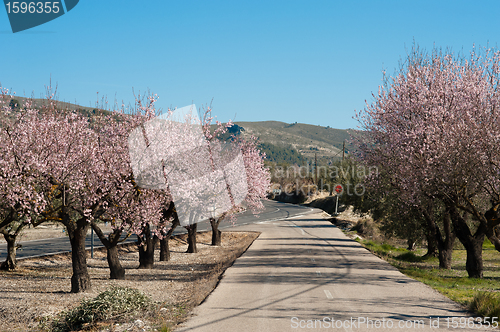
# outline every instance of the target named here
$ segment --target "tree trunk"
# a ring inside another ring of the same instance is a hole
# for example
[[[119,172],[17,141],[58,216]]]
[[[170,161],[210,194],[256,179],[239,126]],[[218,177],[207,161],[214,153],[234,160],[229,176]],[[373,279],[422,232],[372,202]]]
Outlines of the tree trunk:
[[[446,236],[444,240],[442,239],[438,242],[438,246],[439,252],[438,256],[439,260],[439,267],[443,269],[451,269],[452,259],[453,246],[456,236],[452,231],[451,226],[450,212],[446,209],[443,219],[443,227],[445,235]]]
[[[499,205],[494,205],[484,214],[484,218],[486,221],[486,235],[489,240],[494,246],[496,250],[500,252],[500,230],[498,226],[500,222]]]
[[[444,220],[444,228],[446,236],[445,240],[438,241],[438,249],[439,267],[442,269],[451,269],[453,248],[454,242],[456,237],[454,233],[451,232],[451,227],[449,214],[446,214]]]
[[[9,221],[12,225],[6,224],[0,227],[0,232],[2,233],[7,244],[7,255],[6,259],[0,266],[0,270],[4,270],[9,271],[15,270],[17,266],[16,251],[17,250],[16,241],[17,237],[21,231],[27,224],[18,221],[17,214],[13,208],[8,217],[3,219],[5,222]],[[19,222],[17,225],[11,223],[16,223]]]
[[[466,269],[470,278],[483,278],[483,269],[482,252],[482,248],[484,240],[484,235],[477,239],[475,238],[471,239],[467,246],[464,244],[466,248],[467,254],[466,265]]]
[[[443,248],[438,252],[439,264],[439,268],[442,269],[451,269],[452,258],[453,248]]]
[[[175,214],[173,222],[171,227],[167,233],[164,237],[160,242],[160,261],[169,261],[170,259],[169,241],[174,231],[179,224],[179,220],[177,216],[177,214]]]
[[[71,292],[76,293],[83,292],[91,289],[91,283],[86,261],[87,255],[85,248],[85,238],[89,228],[89,224],[85,218],[81,218],[76,223],[76,227],[66,226],[70,240],[72,251],[72,262],[73,274],[71,278]],[[69,216],[67,216],[68,220]]]
[[[121,264],[118,253],[118,248],[117,244],[121,236],[122,231],[115,230],[114,232],[108,235],[109,239],[108,243],[105,245],[107,252],[107,256],[108,266],[110,270],[110,279],[118,279],[122,280],[125,279],[125,270]]]
[[[445,237],[444,239],[436,223],[434,215],[433,207],[431,204],[429,207],[429,211],[423,211],[424,217],[426,219],[429,231],[429,235],[434,235],[435,241],[437,244],[439,263],[439,267],[442,269],[451,269],[452,258],[453,244],[455,240],[455,235],[452,231],[451,227],[451,223],[449,210],[446,210],[444,215],[443,222],[443,228]]]
[[[185,226],[188,232],[188,246],[187,253],[197,253],[196,240],[197,225],[196,223],[194,224],[189,226]]]
[[[416,249],[416,241],[413,239],[409,239],[411,238],[407,239],[407,246],[408,244],[407,250],[411,251],[415,251]]]
[[[438,247],[435,234],[432,233],[430,229],[427,229],[426,235],[427,247],[427,253],[423,256],[426,257],[438,257],[439,253],[438,251]]]
[[[125,270],[122,266],[119,259],[118,252],[118,247],[115,245],[107,249],[107,259],[110,270],[110,279],[118,279],[122,280],[125,279]]]
[[[139,247],[139,269],[152,269],[154,266],[154,248],[152,244],[151,245],[152,240],[151,239],[150,244],[140,244]]]
[[[7,234],[9,233],[3,233],[5,239],[7,243],[7,257],[5,261],[1,264],[0,269],[10,271],[14,270],[17,266],[16,255],[16,248],[15,243],[17,235]]]
[[[485,235],[485,227],[481,224],[474,235],[471,234],[469,227],[463,217],[459,213],[455,206],[450,206],[450,214],[456,235],[465,248],[467,253],[466,268],[469,278],[483,278],[482,247]]]
[[[152,269],[154,265],[154,251],[155,245],[157,241],[157,238],[151,236],[150,228],[149,224],[147,224],[144,231],[142,235],[142,242],[143,243],[139,242],[139,269]]]
[[[212,230],[212,240],[211,245],[214,246],[220,246],[221,244],[221,231],[217,228],[219,227],[220,219],[210,218],[210,222]]]
[[[169,241],[169,237],[164,237],[164,238],[160,240],[160,261],[169,261],[170,259]]]
[[[92,220],[91,225],[101,242],[105,247],[107,251],[107,258],[108,266],[110,270],[110,279],[125,279],[125,270],[122,266],[119,258],[117,245],[122,233],[122,229],[114,229],[112,233],[109,234],[107,238],[98,225]]]

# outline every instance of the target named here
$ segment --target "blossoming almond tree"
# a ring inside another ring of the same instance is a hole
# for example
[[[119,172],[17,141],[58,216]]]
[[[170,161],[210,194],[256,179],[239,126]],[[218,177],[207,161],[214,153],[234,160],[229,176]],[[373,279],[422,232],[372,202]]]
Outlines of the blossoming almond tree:
[[[221,142],[220,137],[233,125],[231,121],[224,125],[216,120],[216,128],[212,132],[212,120],[211,109],[209,106],[205,111],[202,124],[203,130],[207,143],[209,158],[213,170],[222,170],[222,176],[218,181],[222,183],[226,190],[228,196],[227,205],[219,215],[214,215],[209,217],[212,230],[212,245],[221,245],[221,233],[219,227],[221,221],[232,218],[236,212],[241,211],[244,204],[255,213],[264,208],[260,199],[265,198],[270,186],[270,174],[268,169],[264,167],[265,154],[261,153],[257,146],[257,141],[255,137],[252,137],[248,140],[234,138],[229,142]]]
[[[44,183],[40,181],[36,166],[30,157],[32,152],[31,148],[36,142],[36,137],[27,137],[21,129],[21,123],[31,116],[33,112],[12,113],[9,103],[12,97],[7,90],[0,87],[0,231],[3,235],[7,243],[7,258],[0,268],[6,270],[12,270],[16,268],[16,239],[24,227],[28,225],[36,226],[43,221],[36,216],[45,208],[46,201],[41,188]]]
[[[44,220],[55,220],[64,224],[67,230],[71,242],[72,252],[73,275],[71,279],[71,292],[77,292],[84,291],[90,287],[90,278],[87,271],[85,245],[84,240],[90,225],[88,221],[88,208],[84,209],[86,214],[77,214],[83,202],[79,200],[81,192],[93,182],[92,175],[89,171],[94,169],[97,149],[97,138],[94,132],[89,128],[87,120],[72,112],[58,112],[55,103],[49,97],[47,108],[42,111],[31,108],[29,104],[25,106],[26,117],[18,123],[18,131],[23,134],[11,145],[32,143],[26,156],[36,168],[38,181],[43,182],[40,187],[46,199],[45,207],[41,214]],[[87,197],[85,203],[91,207],[99,204],[95,197]]]
[[[216,141],[210,142],[211,149],[210,152],[218,162],[220,168],[224,170],[222,182],[227,186],[230,205],[225,212],[216,217],[214,216],[209,218],[212,229],[212,240],[211,244],[216,246],[221,245],[221,233],[219,229],[220,222],[224,220],[231,220],[234,214],[242,210],[244,206],[249,209],[255,214],[264,208],[261,200],[266,197],[270,186],[270,172],[264,165],[265,154],[261,153],[257,146],[257,140],[254,136],[247,140],[241,138],[231,143],[230,148],[220,149],[221,143]]]
[[[55,101],[49,95],[46,108],[40,110],[32,108],[29,103],[22,108],[20,118],[16,123],[16,132],[6,144],[7,152],[18,149],[17,155],[22,156],[24,170],[28,169],[37,182],[30,185],[45,202],[39,220],[52,220],[62,222],[66,227],[72,247],[73,275],[71,281],[71,292],[80,292],[90,288],[90,278],[87,270],[85,246],[85,237],[91,224],[98,233],[97,219],[119,221],[123,224],[116,226],[105,242],[112,277],[122,277],[123,271],[117,257],[116,244],[125,225],[133,232],[140,234],[145,220],[160,220],[159,196],[145,190],[135,200],[137,191],[132,177],[130,165],[127,161],[128,152],[126,148],[127,131],[135,118],[120,114],[99,118],[87,119],[71,111],[59,110]],[[31,193],[23,198],[24,202],[19,206],[26,206],[37,201]],[[15,166],[16,158],[4,159],[7,164],[1,169],[6,170]],[[5,181],[18,191],[24,188],[12,181]]]
[[[500,204],[500,179],[499,175],[500,155],[500,100],[499,89],[500,53],[488,49],[481,55],[473,51],[469,57],[456,57],[450,52],[444,53],[434,50],[431,56],[427,56],[414,47],[405,64],[397,76],[386,82],[375,97],[375,102],[357,116],[368,135],[358,142],[362,158],[370,164],[381,165],[390,170],[390,181],[412,203],[423,208],[422,197],[428,200],[441,202],[445,207],[446,220],[450,219],[455,233],[467,251],[466,269],[470,277],[481,278],[483,273],[482,258],[482,246],[485,235],[500,249],[500,243],[494,229],[500,222],[498,211]]]
[[[161,217],[160,211],[167,198],[163,193],[149,190],[140,190],[134,180],[128,150],[128,136],[131,130],[147,120],[147,114],[128,114],[116,113],[103,117],[96,117],[91,126],[98,137],[98,151],[97,156],[100,161],[95,163],[100,167],[99,171],[94,170],[96,177],[93,188],[89,186],[87,190],[99,193],[101,203],[96,211],[99,216],[99,220],[109,222],[112,227],[112,232],[106,235],[100,228],[100,224],[95,220],[91,220],[92,227],[107,250],[107,256],[111,279],[124,279],[125,271],[119,262],[117,244],[123,241],[132,234],[140,235],[148,228],[145,224],[151,223],[158,224]],[[123,233],[127,234],[125,238],[120,238]],[[85,196],[91,193],[81,192]]]
[[[214,133],[210,129],[211,123],[210,108],[205,112],[204,121],[200,122],[189,108],[169,112],[166,116],[145,123],[143,133],[138,130],[128,139],[131,149],[134,174],[139,184],[148,188],[161,188],[170,191],[173,197],[177,216],[181,224],[188,229],[188,252],[196,252],[195,238],[197,222],[209,219],[213,228],[213,244],[220,244],[220,233],[218,229],[219,222],[239,209],[238,205],[248,197],[254,204],[255,193],[261,194],[261,187],[268,187],[255,182],[266,178],[269,186],[269,176],[254,176],[259,170],[264,173],[268,172],[263,166],[262,157],[256,148],[250,149],[250,143],[246,144],[246,159],[237,144],[217,141],[218,134],[224,132],[227,127],[218,122]],[[248,179],[254,181],[252,194],[248,196]],[[246,168],[251,168],[247,177]],[[261,163],[253,160],[257,156]]]
[[[241,211],[243,203],[256,212],[263,207],[260,200],[266,196],[270,183],[269,171],[264,167],[263,161],[265,157],[257,148],[255,138],[248,141],[242,140],[235,140],[228,142],[223,142],[219,139],[232,125],[231,121],[224,125],[216,120],[216,128],[212,130],[212,119],[210,106],[204,112],[202,127],[205,140],[200,149],[194,151],[190,155],[190,163],[185,163],[183,169],[190,168],[194,174],[199,176],[197,181],[191,183],[193,187],[189,186],[187,181],[182,182],[177,179],[171,181],[183,183],[185,191],[197,192],[197,196],[181,195],[185,197],[190,197],[189,206],[200,206],[200,210],[205,210],[204,217],[208,217],[212,230],[212,245],[221,245],[221,233],[219,227],[221,221],[232,218],[236,212]],[[207,207],[212,208],[207,211]]]

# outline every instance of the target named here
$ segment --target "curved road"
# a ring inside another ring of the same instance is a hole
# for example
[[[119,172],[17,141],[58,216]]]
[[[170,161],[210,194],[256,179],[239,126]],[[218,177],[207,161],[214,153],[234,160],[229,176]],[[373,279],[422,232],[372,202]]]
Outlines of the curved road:
[[[217,287],[193,313],[192,317],[178,327],[177,332],[250,332],[261,331],[272,332],[295,331],[430,331],[458,331],[485,330],[462,307],[425,285],[402,274],[398,270],[369,252],[358,243],[346,237],[342,231],[324,219],[323,214],[308,214],[303,216],[236,227],[237,230],[260,231],[260,235],[247,250],[224,274]]]
[[[226,222],[222,222],[219,228],[223,229],[265,221],[280,220],[295,216],[311,213],[314,209],[301,206],[272,201],[263,201],[266,210],[261,211],[258,215],[253,215],[249,210],[237,215],[237,216],[234,224]],[[67,237],[54,238],[28,241],[21,241],[22,248],[18,249],[16,255],[17,259],[23,259],[62,253],[71,251],[70,241]],[[0,244],[0,261],[6,260],[6,243]],[[203,222],[198,224],[198,231],[211,230],[210,226],[208,222]],[[97,236],[94,236],[94,248],[98,248],[103,246]],[[184,228],[178,226],[173,235],[187,232]],[[89,250],[91,246],[91,235],[87,234],[86,245]],[[134,242],[136,238],[133,236],[125,242]]]

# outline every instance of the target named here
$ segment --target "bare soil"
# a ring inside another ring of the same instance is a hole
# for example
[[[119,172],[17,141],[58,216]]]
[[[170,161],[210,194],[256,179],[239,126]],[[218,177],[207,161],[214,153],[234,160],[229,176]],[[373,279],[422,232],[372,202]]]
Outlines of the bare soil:
[[[167,331],[174,329],[176,325],[186,319],[190,311],[204,300],[209,293],[215,288],[222,274],[251,244],[260,234],[253,232],[222,232],[222,245],[218,247],[210,246],[211,232],[197,233],[198,253],[194,254],[185,253],[187,248],[186,235],[177,236],[170,240],[171,258],[169,262],[159,262],[159,249],[155,253],[155,268],[148,270],[138,269],[138,253],[136,244],[123,245],[120,249],[120,260],[126,271],[125,280],[110,280],[106,257],[106,252],[103,248],[96,251],[93,259],[88,255],[88,265],[92,283],[92,291],[76,294],[70,293],[71,259],[69,254],[58,255],[32,259],[20,260],[16,271],[10,272],[0,271],[0,282],[2,289],[0,296],[0,331],[39,331],[61,312],[78,306],[81,300],[94,297],[111,286],[129,287],[138,289],[149,296],[157,304],[154,310],[140,317],[129,317],[126,321],[108,322],[89,329],[95,331],[154,331],[158,330]]]

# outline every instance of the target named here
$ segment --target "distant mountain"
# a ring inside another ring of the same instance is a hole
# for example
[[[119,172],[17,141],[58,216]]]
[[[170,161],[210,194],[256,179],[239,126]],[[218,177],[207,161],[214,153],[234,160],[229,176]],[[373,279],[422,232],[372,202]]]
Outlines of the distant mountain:
[[[8,104],[13,112],[10,114],[9,118],[13,118],[15,112],[24,106],[25,102],[29,99],[33,104],[32,108],[42,109],[48,105],[49,101],[46,99],[35,98],[31,98],[15,96],[12,97],[4,96],[4,102]],[[111,114],[110,111],[100,109],[96,107],[86,107],[66,102],[58,101],[55,100],[57,109],[62,110],[74,110],[85,116],[89,117],[94,115],[101,114]],[[7,116],[2,112],[0,115],[1,116]]]
[[[348,140],[350,136],[347,130],[337,129],[333,128],[299,123],[294,123],[290,124],[277,121],[264,121],[260,122],[236,122],[237,127],[236,131],[244,137],[252,135],[258,138],[262,145],[262,149],[268,156],[270,161],[294,163],[300,164],[302,160],[314,160],[316,154],[318,160],[328,161],[342,158],[342,150],[343,142]],[[346,151],[348,154],[350,146],[346,143]],[[274,154],[272,150],[276,151]]]
[[[44,98],[35,98],[31,99],[31,98],[17,96],[13,96],[10,100],[9,103],[13,106],[14,103],[17,103],[17,109],[23,105],[30,98],[33,103],[34,108],[40,108],[44,106],[48,105],[48,100]],[[67,102],[53,100],[57,103],[57,107],[60,109],[79,110],[92,111],[98,107],[86,107],[74,104]]]

